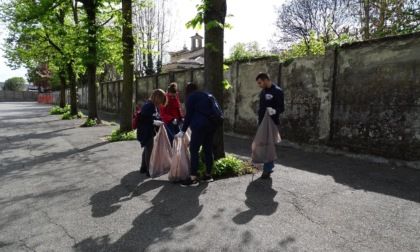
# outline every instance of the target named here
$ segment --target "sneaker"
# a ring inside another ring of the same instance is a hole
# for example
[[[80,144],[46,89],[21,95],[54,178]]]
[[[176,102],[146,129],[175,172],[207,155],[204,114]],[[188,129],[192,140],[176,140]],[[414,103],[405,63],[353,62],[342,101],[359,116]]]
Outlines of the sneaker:
[[[210,175],[207,175],[203,176],[200,180],[203,182],[213,182],[214,180],[212,176]]]
[[[271,175],[272,171],[263,171],[262,176],[261,174],[261,179],[266,179],[270,178],[270,173]]]
[[[188,178],[188,179],[180,183],[182,184],[179,184],[183,187],[195,187],[199,185],[199,183],[197,179],[193,180],[190,178]]]

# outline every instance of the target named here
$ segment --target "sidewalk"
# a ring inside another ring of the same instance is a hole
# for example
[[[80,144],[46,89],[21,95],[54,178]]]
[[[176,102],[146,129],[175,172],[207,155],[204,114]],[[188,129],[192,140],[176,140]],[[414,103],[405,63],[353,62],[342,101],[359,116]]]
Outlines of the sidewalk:
[[[81,128],[82,119],[66,121],[55,115],[49,115],[50,106],[33,103],[0,103],[0,235],[0,251],[420,251],[420,171],[412,169],[373,163],[341,156],[301,150],[283,146],[277,147],[279,157],[271,180],[260,180],[258,174],[218,180],[212,183],[203,183],[195,188],[184,188],[168,181],[166,175],[153,180],[139,174],[141,151],[137,141],[111,143],[103,140],[116,126]],[[236,155],[250,157],[250,140],[225,135],[225,150]],[[101,115],[103,120],[119,122],[116,117]]]

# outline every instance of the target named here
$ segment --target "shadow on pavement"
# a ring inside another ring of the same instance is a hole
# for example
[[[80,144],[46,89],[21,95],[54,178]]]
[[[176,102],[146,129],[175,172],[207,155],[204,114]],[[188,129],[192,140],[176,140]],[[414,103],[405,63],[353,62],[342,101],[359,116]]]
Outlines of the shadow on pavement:
[[[111,214],[117,211],[121,206],[119,203],[129,200],[138,195],[137,188],[146,178],[144,175],[139,176],[139,171],[133,171],[124,176],[121,180],[121,184],[117,185],[112,188],[108,190],[99,192],[93,195],[90,200],[92,208],[92,216],[96,218],[103,217]]]
[[[277,192],[272,187],[272,179],[270,178],[265,180],[259,179],[254,180],[249,184],[245,193],[246,197],[245,203],[249,208],[249,210],[240,213],[233,218],[233,221],[237,224],[246,224],[252,220],[255,216],[259,215],[263,215],[267,216],[271,215],[276,212],[279,203],[274,201],[274,197],[276,196]]]
[[[102,142],[91,145],[84,148],[78,149],[73,149],[68,151],[53,153],[48,153],[37,156],[28,157],[22,158],[21,157],[3,158],[0,167],[0,177],[4,177],[10,174],[14,177],[20,176],[19,173],[31,168],[34,166],[39,166],[45,163],[52,162],[58,163],[59,162],[64,161],[74,155],[79,155],[91,150],[105,145],[111,143],[107,141],[108,142]],[[34,146],[34,144],[33,148],[39,149],[45,145]],[[91,162],[88,160],[84,160],[85,163]]]
[[[420,171],[411,168],[403,167],[393,167],[387,164],[380,164],[348,157],[317,152],[311,152],[293,148],[281,146],[277,148],[277,153],[278,159],[276,163],[290,168],[302,170],[322,175],[334,177],[335,182],[348,186],[357,190],[364,190],[388,195],[416,202],[420,202]],[[242,139],[229,136],[225,136],[225,151],[243,156],[250,157],[251,153],[251,139]],[[249,149],[243,147],[249,145]]]
[[[193,220],[199,215],[203,208],[199,201],[199,197],[207,187],[207,183],[203,183],[195,188],[183,188],[176,184],[170,182],[165,180],[144,180],[142,175],[137,172],[131,172],[122,178],[120,185],[115,186],[109,190],[97,193],[91,197],[92,211],[92,217],[102,217],[108,215],[117,211],[120,207],[114,204],[123,202],[141,196],[151,190],[161,189],[151,201],[152,206],[144,211],[134,219],[132,228],[114,243],[110,243],[110,239],[108,235],[96,238],[88,238],[80,242],[72,248],[76,251],[132,251],[134,247],[138,251],[145,251],[150,245],[163,241],[173,240],[174,228],[178,227]],[[184,236],[194,233],[195,223],[191,223],[182,229],[175,232]],[[172,250],[169,247],[167,251]]]

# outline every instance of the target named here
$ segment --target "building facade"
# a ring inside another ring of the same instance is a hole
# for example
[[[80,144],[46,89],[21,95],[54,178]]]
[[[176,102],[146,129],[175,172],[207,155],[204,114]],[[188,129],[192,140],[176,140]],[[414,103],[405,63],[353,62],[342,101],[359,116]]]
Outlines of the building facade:
[[[197,33],[191,37],[191,48],[190,50],[184,45],[183,49],[179,51],[169,53],[170,57],[170,62],[167,64],[162,66],[162,73],[168,73],[166,72],[181,70],[193,68],[199,68],[204,66],[204,56],[203,37]]]

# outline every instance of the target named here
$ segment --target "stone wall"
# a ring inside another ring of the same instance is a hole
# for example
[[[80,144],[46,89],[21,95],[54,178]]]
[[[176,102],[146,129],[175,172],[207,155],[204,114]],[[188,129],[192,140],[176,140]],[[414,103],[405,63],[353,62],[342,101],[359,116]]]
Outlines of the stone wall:
[[[269,73],[273,82],[278,83],[285,92],[285,111],[282,116],[282,125],[281,134],[283,139],[300,144],[311,144],[332,146],[351,151],[407,160],[420,160],[420,33],[409,35],[362,42],[335,48],[327,48],[325,55],[298,58],[286,65],[271,58],[231,63],[225,77],[233,87],[225,92],[224,97],[225,131],[253,137],[257,126],[257,114],[260,90],[256,83],[255,78],[260,71]],[[180,92],[181,102],[184,103],[184,90],[187,82],[195,82],[200,86],[204,85],[204,68],[173,72],[161,75],[138,78],[135,85],[133,100],[140,103],[144,102],[155,88],[166,90],[170,82],[176,81]],[[108,83],[101,83],[98,92],[98,102],[102,110],[118,113],[121,107],[122,81]],[[82,106],[86,106],[88,100],[80,99]]]

